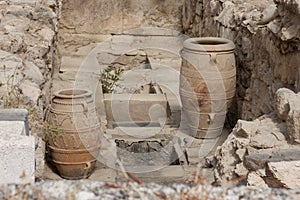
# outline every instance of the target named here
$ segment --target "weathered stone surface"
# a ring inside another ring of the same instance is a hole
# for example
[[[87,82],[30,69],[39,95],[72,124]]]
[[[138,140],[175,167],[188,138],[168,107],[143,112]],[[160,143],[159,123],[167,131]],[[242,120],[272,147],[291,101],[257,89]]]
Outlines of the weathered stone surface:
[[[267,170],[269,173],[269,177],[268,175],[267,179],[272,179],[273,182],[277,182],[278,183],[273,183],[274,185],[276,184],[283,187],[287,189],[295,189],[300,187],[300,161],[298,160],[296,161],[287,161],[275,162],[271,162],[267,164]]]
[[[236,136],[246,138],[248,138],[252,136],[256,133],[258,125],[258,121],[250,121],[238,120],[236,127],[236,133],[235,131]]]
[[[250,146],[251,146],[258,149],[264,149],[271,148],[282,147],[284,143],[287,144],[285,140],[284,140],[285,138],[283,134],[279,132],[274,133],[269,131],[263,130],[258,130],[256,135],[251,138],[250,142]]]
[[[1,158],[0,163],[0,184],[18,183],[19,184],[34,183],[35,158],[35,140],[33,136],[27,136],[24,134],[25,128],[25,123],[17,121],[11,121],[7,122],[5,121],[1,121],[0,126],[0,154]]]
[[[123,33],[131,29],[143,27],[155,27],[168,28],[174,30],[180,30],[181,28],[180,21],[182,1],[166,1],[160,2],[153,0],[140,2],[140,1],[133,0],[111,1],[105,0],[103,1],[91,1],[83,5],[82,6],[81,1],[65,1],[62,6],[61,27],[64,31],[76,33],[101,34],[118,34]]]
[[[239,120],[236,126],[221,147],[218,148],[215,154],[215,174],[216,180],[224,184],[229,181],[238,177],[245,177],[249,172],[264,168],[267,162],[271,161],[290,160],[296,160],[300,157],[299,148],[289,145],[286,140],[286,124],[281,121],[274,112],[268,115],[264,115],[254,121],[247,121]],[[293,150],[289,150],[290,147]]]
[[[288,114],[290,110],[289,100],[292,99],[290,98],[296,94],[292,91],[286,88],[281,88],[277,90],[275,98],[276,101],[275,106],[275,110],[279,118],[285,121],[287,118]]]
[[[249,155],[245,156],[245,161],[246,165],[249,169],[256,170],[265,168],[266,164],[269,162],[290,161],[299,160],[300,158],[300,151],[299,147],[295,146],[290,146],[289,148],[275,149],[266,149],[251,151],[250,152],[248,148],[248,154]]]
[[[247,177],[247,186],[254,186],[262,188],[268,188],[268,186],[260,175],[259,175],[255,172],[250,172]]]
[[[161,94],[104,94],[104,100],[107,118],[109,124],[121,122],[127,122],[131,123],[138,122],[156,122],[165,121],[167,118],[167,102],[165,96]]]
[[[292,110],[291,112],[290,110],[287,120],[287,126],[288,136],[291,142],[300,143],[300,110]]]

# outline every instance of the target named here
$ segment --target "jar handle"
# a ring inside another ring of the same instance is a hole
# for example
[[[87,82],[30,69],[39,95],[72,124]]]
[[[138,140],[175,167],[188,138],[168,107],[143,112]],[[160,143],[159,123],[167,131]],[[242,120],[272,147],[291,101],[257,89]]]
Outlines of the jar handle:
[[[212,124],[214,122],[215,116],[217,114],[213,113],[211,113],[207,116],[209,116],[209,121],[208,119],[209,124]]]
[[[84,170],[88,170],[92,167],[92,163],[91,162],[87,162],[85,163],[86,165],[84,168]]]
[[[81,102],[82,107],[83,105],[83,110],[84,112],[88,112],[88,106],[86,102]]]
[[[217,64],[217,54],[215,53],[210,53],[210,62],[214,64]]]

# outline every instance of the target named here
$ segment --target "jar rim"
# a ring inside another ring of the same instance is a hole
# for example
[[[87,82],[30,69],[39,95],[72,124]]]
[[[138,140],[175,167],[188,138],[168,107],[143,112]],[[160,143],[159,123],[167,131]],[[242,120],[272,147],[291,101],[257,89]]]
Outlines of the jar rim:
[[[78,98],[87,97],[92,95],[92,92],[90,90],[84,89],[80,89],[68,88],[70,89],[66,89],[60,90],[55,92],[54,95],[56,97],[69,99],[73,99]]]
[[[184,49],[193,50],[191,51],[208,52],[214,52],[231,51],[235,49],[235,47],[234,43],[230,40],[225,38],[217,37],[199,37],[195,38],[190,38],[184,41],[183,46]]]

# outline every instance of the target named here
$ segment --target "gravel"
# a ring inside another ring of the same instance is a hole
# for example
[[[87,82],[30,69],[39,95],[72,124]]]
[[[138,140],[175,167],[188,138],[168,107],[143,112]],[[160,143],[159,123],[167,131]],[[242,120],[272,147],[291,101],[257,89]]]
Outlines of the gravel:
[[[71,181],[64,180],[60,181],[52,181],[40,182],[28,185],[4,185],[0,186],[0,199],[49,199],[54,200],[73,199],[84,200],[103,199],[107,200],[124,199],[134,200],[137,199],[147,199],[151,200],[160,199],[168,199],[172,200],[181,199],[214,199],[219,200],[256,199],[282,199],[287,200],[300,199],[300,190],[265,189],[254,187],[245,187],[245,186],[229,188],[214,187],[210,185],[195,185],[173,184],[169,185],[149,184],[144,184],[140,185],[131,182],[114,184],[108,183],[83,180],[79,181]]]

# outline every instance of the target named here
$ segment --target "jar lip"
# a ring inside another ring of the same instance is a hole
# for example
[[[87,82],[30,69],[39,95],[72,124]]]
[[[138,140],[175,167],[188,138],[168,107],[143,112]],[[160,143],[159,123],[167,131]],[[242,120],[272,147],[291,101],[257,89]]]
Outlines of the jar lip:
[[[231,51],[235,49],[235,47],[234,43],[230,40],[225,38],[217,37],[199,37],[195,38],[190,38],[184,41],[183,46],[184,50],[185,49],[202,52],[216,52],[227,51]]]
[[[92,94],[93,93],[89,90],[85,89],[80,89],[68,88],[70,89],[65,89],[56,91],[54,94],[54,96],[61,98],[72,99],[80,98],[85,97],[91,96]]]

